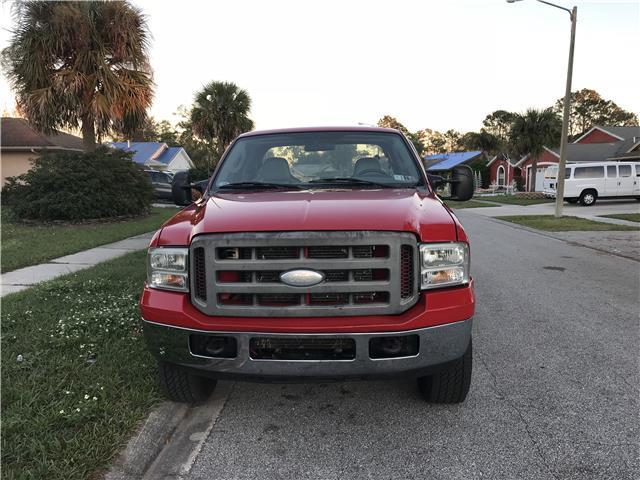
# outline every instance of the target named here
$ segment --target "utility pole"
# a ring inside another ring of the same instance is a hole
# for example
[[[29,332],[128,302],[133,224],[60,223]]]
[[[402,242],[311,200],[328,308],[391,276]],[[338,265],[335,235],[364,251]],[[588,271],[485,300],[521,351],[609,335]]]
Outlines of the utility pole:
[[[571,94],[571,90],[573,66],[577,12],[577,7],[575,6],[570,10],[559,5],[543,0],[537,0],[538,2],[564,10],[570,14],[571,24],[571,33],[566,86],[563,109],[562,127],[560,153],[556,185],[555,218],[562,217],[563,205],[566,160],[567,156],[568,134]],[[522,0],[505,0],[509,3],[514,3]]]

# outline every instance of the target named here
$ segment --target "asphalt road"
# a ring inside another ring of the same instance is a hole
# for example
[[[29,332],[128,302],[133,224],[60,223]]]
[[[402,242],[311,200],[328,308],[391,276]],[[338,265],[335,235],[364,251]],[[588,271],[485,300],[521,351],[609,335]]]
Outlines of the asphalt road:
[[[268,385],[241,383],[222,386],[230,390],[224,406],[185,477],[190,480],[219,479],[475,479],[640,479],[638,361],[639,343],[639,263],[526,231],[470,212],[460,212],[459,216],[471,237],[473,272],[476,282],[478,303],[474,326],[474,370],[471,391],[465,403],[456,407],[424,404],[412,380],[306,385]]]

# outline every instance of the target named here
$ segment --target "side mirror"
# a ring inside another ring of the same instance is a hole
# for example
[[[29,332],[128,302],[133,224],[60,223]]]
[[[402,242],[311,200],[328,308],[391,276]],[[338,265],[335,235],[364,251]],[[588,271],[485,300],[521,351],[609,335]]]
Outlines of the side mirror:
[[[185,172],[176,172],[172,181],[172,194],[173,200],[176,205],[185,206],[190,205],[193,201],[191,190],[191,179],[188,172],[184,171]]]
[[[446,181],[443,176],[427,173],[427,175],[432,187],[435,189],[437,189],[445,185]]]
[[[466,165],[458,165],[452,169],[452,176],[450,181],[451,185],[451,195],[450,200],[459,201],[466,201],[472,198],[474,193],[474,177],[472,169]]]

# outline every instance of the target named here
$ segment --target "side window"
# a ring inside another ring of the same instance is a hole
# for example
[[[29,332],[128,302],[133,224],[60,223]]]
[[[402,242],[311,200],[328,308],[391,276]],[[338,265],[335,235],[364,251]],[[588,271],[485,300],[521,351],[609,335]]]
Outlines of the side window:
[[[635,166],[636,176],[639,177],[640,177],[640,164],[636,164]]]
[[[565,171],[565,179],[569,179],[571,176],[571,168],[566,168]]]
[[[631,175],[631,165],[619,165],[619,171],[620,177],[630,177]]]
[[[604,178],[604,166],[599,167],[576,167],[574,170],[574,178],[579,179],[587,179]]]
[[[610,165],[608,166],[607,167],[607,177],[610,178],[617,178],[616,167],[615,165]]]

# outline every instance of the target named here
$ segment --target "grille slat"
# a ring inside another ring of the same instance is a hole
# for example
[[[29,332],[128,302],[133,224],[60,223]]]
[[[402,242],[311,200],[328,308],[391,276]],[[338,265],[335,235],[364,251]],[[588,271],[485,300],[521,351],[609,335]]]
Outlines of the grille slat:
[[[199,247],[194,249],[194,273],[195,295],[196,299],[206,302],[207,300],[207,283],[206,278],[205,255],[205,248]]]
[[[261,233],[247,234],[222,234],[198,235],[192,242],[192,267],[194,271],[194,306],[209,315],[251,316],[334,316],[374,314],[378,315],[402,313],[417,301],[416,283],[414,279],[417,244],[414,236],[406,233],[384,232],[289,232]],[[311,269],[324,273],[325,279],[318,284],[305,287],[294,287],[280,281],[280,274],[293,269]]]

